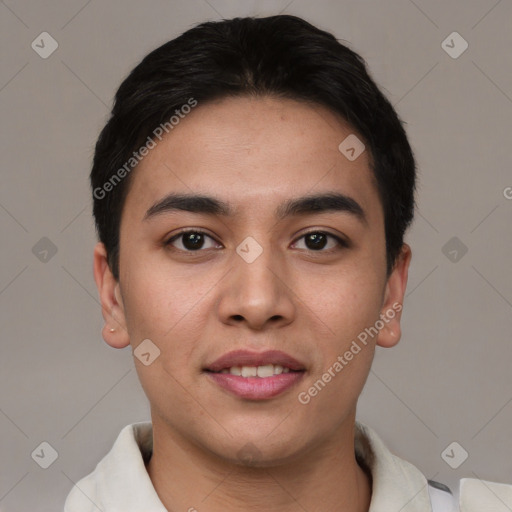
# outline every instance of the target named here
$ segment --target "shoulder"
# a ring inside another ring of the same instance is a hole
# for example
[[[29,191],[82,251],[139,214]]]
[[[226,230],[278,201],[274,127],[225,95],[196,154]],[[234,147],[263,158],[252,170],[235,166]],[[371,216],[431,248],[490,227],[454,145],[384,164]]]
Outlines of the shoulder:
[[[459,506],[461,512],[479,512],[483,511],[502,512],[510,512],[512,509],[512,484],[508,484],[489,481],[476,478],[462,478],[459,484]]]
[[[96,466],[94,470],[75,484],[68,495],[64,507],[64,512],[97,512],[98,508],[102,510],[113,510],[108,506],[113,503],[118,504],[122,507],[114,509],[126,512],[133,510],[132,505],[137,505],[139,498],[154,504],[154,508],[148,510],[162,510],[159,506],[153,487],[145,468],[145,460],[151,454],[152,444],[152,422],[142,422],[125,426],[118,435],[112,448]]]
[[[367,469],[372,476],[373,484],[371,505],[377,510],[403,510],[418,512],[430,511],[435,512],[512,512],[512,485],[487,481],[476,478],[464,478],[452,489],[442,483],[432,480],[428,480],[418,468],[391,452],[376,432],[368,426],[356,421],[355,430],[355,446],[357,462]]]
[[[432,507],[432,512],[480,512],[484,511],[501,512],[510,512],[512,509],[512,484],[507,484],[488,481],[475,478],[462,478],[454,495],[447,486],[431,480],[428,481]]]

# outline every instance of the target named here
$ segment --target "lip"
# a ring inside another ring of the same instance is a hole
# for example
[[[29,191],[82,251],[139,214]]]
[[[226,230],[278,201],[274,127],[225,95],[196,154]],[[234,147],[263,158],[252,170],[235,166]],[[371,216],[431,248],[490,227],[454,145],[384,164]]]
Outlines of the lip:
[[[298,371],[276,375],[262,378],[258,377],[244,377],[228,374],[208,372],[206,374],[214,383],[232,394],[241,398],[252,400],[267,400],[279,395],[293,386],[301,380],[304,375],[304,371]]]
[[[295,385],[305,376],[305,366],[290,355],[278,350],[271,350],[259,353],[245,350],[236,350],[223,355],[205,368],[204,372],[214,383],[232,394],[241,398],[253,400],[267,400],[279,395]],[[235,366],[263,366],[268,364],[279,365],[290,369],[290,373],[283,373],[267,377],[245,377],[224,373],[213,373]]]
[[[278,350],[271,350],[258,353],[245,350],[236,350],[227,353],[206,366],[205,370],[212,372],[219,372],[223,369],[230,368],[234,366],[262,366],[270,364],[279,365],[290,368],[290,370],[298,371],[305,370],[305,366],[290,355]]]

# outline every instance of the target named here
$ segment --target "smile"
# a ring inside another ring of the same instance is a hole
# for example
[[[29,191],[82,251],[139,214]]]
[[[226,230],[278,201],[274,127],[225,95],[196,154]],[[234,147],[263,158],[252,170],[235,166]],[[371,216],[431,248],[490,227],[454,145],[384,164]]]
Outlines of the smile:
[[[250,377],[256,377],[263,378],[290,372],[290,368],[279,365],[267,364],[269,365],[257,366],[233,366],[229,368],[222,369],[221,371],[215,373],[229,374],[234,375],[241,376],[245,378]]]
[[[252,400],[266,400],[276,397],[297,384],[304,377],[306,367],[294,358],[280,351],[268,351],[261,353],[256,353],[243,350],[231,352],[221,357],[206,367],[204,371],[209,379],[217,386],[240,398]]]

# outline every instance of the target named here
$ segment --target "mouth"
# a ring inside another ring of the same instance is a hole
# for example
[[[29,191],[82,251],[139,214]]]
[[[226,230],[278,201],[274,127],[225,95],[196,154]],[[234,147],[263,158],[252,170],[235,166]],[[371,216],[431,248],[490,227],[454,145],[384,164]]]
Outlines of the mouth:
[[[224,368],[219,371],[212,371],[212,373],[230,374],[246,378],[251,377],[265,378],[285,373],[302,371],[300,370],[293,370],[286,366],[270,364],[254,366],[232,366],[228,368]]]
[[[298,383],[304,376],[306,369],[304,365],[291,356],[280,351],[268,351],[260,353],[245,351],[234,351],[226,354],[207,366],[203,370],[213,383],[232,394],[241,398],[253,400],[266,400],[281,394]]]

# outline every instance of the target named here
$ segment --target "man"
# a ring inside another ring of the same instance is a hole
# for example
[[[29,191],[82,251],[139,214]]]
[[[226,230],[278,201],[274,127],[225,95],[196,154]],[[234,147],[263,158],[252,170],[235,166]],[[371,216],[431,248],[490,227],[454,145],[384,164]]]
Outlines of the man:
[[[69,493],[65,512],[92,511],[291,511],[400,512],[450,510],[454,502],[447,487],[427,480],[417,468],[391,454],[371,428],[356,422],[356,405],[371,367],[375,346],[392,347],[400,340],[400,322],[411,251],[402,238],[414,215],[415,160],[397,114],[369,76],[361,58],[330,35],[293,16],[276,16],[262,19],[246,18],[204,23],[153,51],[130,73],[117,92],[112,116],[98,139],[91,176],[96,224],[100,241],[94,250],[94,273],[103,308],[105,341],[116,349],[132,345],[137,372],[151,407],[151,422],[129,425],[122,431],[111,452]],[[464,511],[477,510],[463,501]]]

